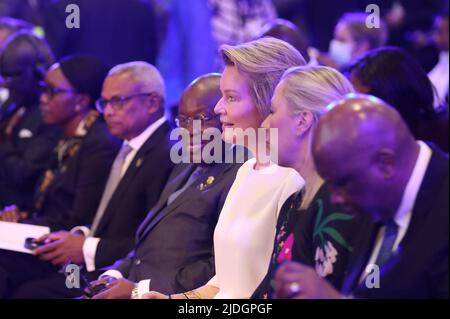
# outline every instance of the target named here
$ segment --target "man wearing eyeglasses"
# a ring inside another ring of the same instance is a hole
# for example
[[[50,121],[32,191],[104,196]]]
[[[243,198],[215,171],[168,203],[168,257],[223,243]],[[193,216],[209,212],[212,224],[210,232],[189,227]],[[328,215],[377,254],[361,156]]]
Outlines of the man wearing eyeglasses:
[[[104,82],[100,98],[96,104],[97,110],[103,114],[110,133],[123,141],[121,148],[115,158],[92,223],[88,225],[80,225],[69,232],[59,232],[41,237],[37,240],[46,244],[32,252],[42,260],[61,267],[71,263],[82,266],[88,279],[96,278],[98,269],[110,265],[116,260],[124,257],[134,245],[134,237],[136,230],[148,212],[157,201],[174,165],[170,158],[170,128],[165,118],[163,105],[165,97],[165,89],[163,79],[155,67],[145,62],[131,62],[119,65],[110,70]],[[66,288],[64,275],[53,272],[16,285],[13,294],[14,298],[59,298],[67,294],[72,295],[76,290]]]
[[[89,295],[99,294],[94,298],[138,298],[151,289],[172,293],[191,289],[208,281],[214,274],[213,232],[220,212],[237,171],[244,160],[236,158],[236,163],[191,163],[179,164],[175,166],[158,201],[149,212],[135,233],[135,240],[128,256],[117,261],[108,273],[99,272],[81,273],[91,281],[101,275],[101,279],[90,284]],[[200,121],[200,134],[210,129],[216,129],[220,135],[220,121],[213,114],[214,107],[221,96],[219,84],[220,74],[208,74],[194,81],[186,90],[181,101],[179,116],[176,121],[181,129],[186,131],[191,136],[197,133],[193,131],[193,120]],[[83,289],[67,289],[64,285],[64,276],[60,275],[22,286],[15,297],[32,297],[51,298],[76,297],[82,295]],[[187,153],[192,157],[197,147],[203,149],[204,145],[194,145],[191,138],[190,143],[185,145]],[[232,151],[231,146],[220,143],[224,152]],[[99,293],[100,283],[106,289]],[[34,295],[28,292],[34,289]]]
[[[52,54],[46,42],[27,31],[19,31],[9,37],[2,48],[0,55],[0,82],[7,99],[0,107],[0,209],[6,205],[17,204],[22,207],[29,208],[33,206],[33,195],[38,177],[46,170],[48,160],[61,134],[60,130],[56,127],[47,125],[43,122],[39,109],[39,99],[40,91],[39,82],[43,80],[46,70],[53,62]]]
[[[94,299],[139,299],[151,290],[155,290],[168,294],[191,290],[208,282],[215,275],[213,243],[213,233],[225,200],[239,168],[245,159],[236,155],[234,162],[223,162],[227,154],[239,153],[230,145],[222,144],[219,118],[214,113],[214,107],[221,98],[219,74],[207,74],[195,80],[187,87],[182,96],[176,124],[190,136],[183,149],[189,157],[189,163],[176,165],[158,202],[151,210],[136,232],[136,241],[134,247],[126,258],[119,260],[95,282],[91,283],[92,288],[104,284],[106,289],[96,294]],[[222,152],[221,161],[215,161],[214,150],[209,153],[205,147],[208,142],[213,142],[213,138],[196,144],[199,135],[211,136],[209,132],[218,134]],[[202,153],[200,163],[193,161],[196,153]],[[214,158],[211,163],[209,155]],[[88,295],[93,291],[87,290]]]
[[[58,125],[63,129],[64,133],[49,160],[49,164],[36,190],[33,210],[25,211],[20,206],[6,208],[0,215],[0,221],[13,222],[48,226],[52,231],[67,230],[82,223],[91,223],[95,214],[113,162],[121,143],[118,139],[112,137],[100,115],[93,107],[100,94],[102,84],[107,72],[97,59],[87,56],[67,56],[51,66],[46,75],[42,90],[40,109],[44,123]],[[83,261],[82,252],[76,257],[72,249],[84,243],[84,236],[78,235],[69,236],[69,232],[60,232],[58,241],[49,243],[47,254],[35,256],[8,250],[0,250],[0,298],[10,293],[17,285],[58,271],[61,263],[66,263],[65,255],[58,252],[72,252],[72,262],[79,264]]]

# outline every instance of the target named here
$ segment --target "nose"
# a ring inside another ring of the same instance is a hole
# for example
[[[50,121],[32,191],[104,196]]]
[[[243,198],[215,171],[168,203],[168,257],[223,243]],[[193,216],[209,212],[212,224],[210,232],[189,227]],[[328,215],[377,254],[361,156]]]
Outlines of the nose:
[[[261,124],[261,127],[266,129],[270,129],[270,120],[271,114],[269,114]]]
[[[222,115],[220,114],[225,114],[225,111],[223,107],[223,96],[217,103],[215,107],[214,106],[214,110],[215,114]]]
[[[105,117],[110,117],[114,114],[114,110],[113,109],[110,105],[110,103],[107,103],[105,107],[104,108],[103,113]]]
[[[197,121],[188,121],[185,126],[183,126],[184,128],[188,130],[189,133],[191,138],[195,135],[198,135],[202,133],[202,123]]]
[[[41,104],[47,104],[49,101],[48,95],[44,92],[42,94],[41,92],[40,99]]]

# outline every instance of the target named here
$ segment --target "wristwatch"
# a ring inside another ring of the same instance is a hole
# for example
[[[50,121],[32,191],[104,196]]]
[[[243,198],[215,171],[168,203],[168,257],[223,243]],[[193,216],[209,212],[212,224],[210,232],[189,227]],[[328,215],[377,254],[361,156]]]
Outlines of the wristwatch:
[[[139,297],[139,293],[138,284],[135,284],[135,285],[132,291],[131,295],[131,299],[140,299]]]

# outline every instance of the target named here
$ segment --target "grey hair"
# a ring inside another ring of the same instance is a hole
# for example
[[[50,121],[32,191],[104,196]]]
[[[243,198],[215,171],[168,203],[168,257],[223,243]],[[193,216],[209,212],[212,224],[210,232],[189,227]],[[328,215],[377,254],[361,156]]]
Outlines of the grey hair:
[[[142,61],[134,61],[114,66],[108,73],[108,77],[120,75],[125,74],[129,75],[136,84],[140,86],[141,90],[145,93],[156,92],[164,101],[166,96],[165,89],[165,84],[163,79],[160,73],[157,68],[150,64],[146,62]]]
[[[306,62],[302,55],[291,45],[284,41],[269,37],[266,37],[235,46],[225,45],[220,46],[219,52],[225,65],[228,66],[234,66],[245,76],[248,81],[248,86],[254,103],[258,111],[262,118],[266,118],[270,111],[271,99],[273,95],[275,88],[284,72],[291,67],[305,65]]]
[[[338,71],[332,68],[323,66],[306,66],[304,67],[295,67],[288,70],[284,73],[279,84],[282,88],[282,93],[287,102],[288,106],[293,113],[299,113],[304,111],[308,111],[312,113],[316,121],[325,113],[327,105],[333,101],[340,99],[345,95],[349,93],[354,92],[354,88],[347,78]]]

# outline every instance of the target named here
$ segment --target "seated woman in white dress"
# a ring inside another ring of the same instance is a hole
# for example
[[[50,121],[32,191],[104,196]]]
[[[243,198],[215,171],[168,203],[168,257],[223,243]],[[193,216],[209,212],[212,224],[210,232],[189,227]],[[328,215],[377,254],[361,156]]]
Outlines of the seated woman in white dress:
[[[225,65],[221,80],[222,98],[216,106],[215,111],[220,117],[223,130],[222,137],[227,143],[244,144],[256,157],[245,162],[238,172],[235,181],[230,190],[220,215],[214,236],[215,261],[216,275],[206,285],[189,292],[168,296],[155,292],[147,293],[146,298],[249,298],[267,272],[273,245],[278,215],[285,200],[304,186],[304,180],[294,169],[282,168],[270,162],[265,152],[257,148],[258,143],[251,143],[251,139],[239,138],[239,133],[250,128],[258,138],[258,129],[269,114],[273,92],[283,73],[291,67],[305,65],[305,61],[299,52],[286,42],[272,38],[263,38],[237,46],[221,46],[220,53]]]

